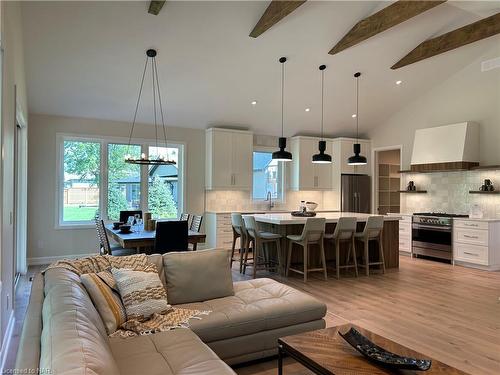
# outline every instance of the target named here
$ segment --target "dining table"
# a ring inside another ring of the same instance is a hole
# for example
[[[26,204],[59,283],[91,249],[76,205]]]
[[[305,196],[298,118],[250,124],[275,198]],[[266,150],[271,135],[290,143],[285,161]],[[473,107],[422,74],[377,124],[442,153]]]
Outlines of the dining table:
[[[144,248],[154,248],[156,234],[155,230],[151,231],[145,230],[143,225],[139,226],[132,226],[130,233],[123,233],[118,229],[114,229],[112,223],[105,226],[107,234],[123,248],[136,249],[138,253]],[[188,243],[193,245],[192,250],[197,250],[198,243],[204,243],[206,239],[206,234],[190,230],[188,230]]]

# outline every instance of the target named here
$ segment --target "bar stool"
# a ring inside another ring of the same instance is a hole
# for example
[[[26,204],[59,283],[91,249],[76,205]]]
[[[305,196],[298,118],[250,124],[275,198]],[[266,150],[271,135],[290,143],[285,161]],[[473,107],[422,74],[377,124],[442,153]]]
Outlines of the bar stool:
[[[356,233],[357,221],[355,217],[341,217],[335,227],[333,234],[325,234],[324,239],[328,241],[332,241],[335,249],[336,276],[338,280],[340,277],[340,268],[354,268],[355,270],[356,277],[358,277],[357,260],[354,238],[354,234]],[[345,265],[340,265],[340,243],[348,243],[349,245],[347,257]],[[351,250],[353,254],[354,264],[349,264]]]
[[[317,271],[323,271],[325,280],[327,280],[327,273],[324,246],[325,222],[325,218],[308,218],[301,234],[299,235],[288,235],[287,238],[289,241],[288,256],[287,261],[286,274],[287,278],[290,270],[304,275],[304,281],[306,284],[309,271],[310,272]],[[303,247],[303,271],[296,269],[290,268],[293,245],[294,243]],[[309,258],[309,245],[319,245],[321,260],[323,267],[321,268],[308,268]]]
[[[358,266],[366,268],[366,275],[369,276],[369,267],[375,265],[381,265],[382,271],[385,274],[385,264],[382,240],[383,228],[384,224],[384,220],[383,216],[370,216],[365,225],[363,232],[357,232],[355,235],[355,239],[364,243],[364,263]],[[379,261],[375,262],[370,262],[369,257],[369,241],[376,241],[378,245],[379,255]]]
[[[281,246],[280,244],[282,236],[274,233],[262,231],[258,229],[257,223],[254,217],[245,215],[243,218],[245,227],[248,233],[249,239],[253,241],[253,278],[255,278],[257,269],[265,269],[274,268],[277,272],[281,267]],[[268,253],[266,256],[264,249],[264,244],[268,244],[270,243],[274,243],[276,247],[277,258],[277,262],[271,259]],[[246,255],[245,257],[243,271],[245,273],[247,262]]]
[[[237,213],[231,213],[231,220],[233,232],[233,237],[231,257],[231,269],[233,261],[238,260],[234,258],[236,243],[237,239],[240,238],[239,259],[239,272],[242,273],[243,267],[243,257],[245,256],[246,260],[244,261],[248,261],[248,248],[250,245],[249,237],[241,214]]]

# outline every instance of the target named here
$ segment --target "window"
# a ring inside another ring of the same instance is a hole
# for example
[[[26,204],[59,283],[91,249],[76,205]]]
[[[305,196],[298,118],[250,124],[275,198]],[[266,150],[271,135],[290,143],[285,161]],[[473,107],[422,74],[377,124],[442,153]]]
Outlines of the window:
[[[63,227],[90,225],[98,212],[102,218],[112,221],[119,220],[119,211],[139,209],[152,212],[154,218],[168,218],[177,217],[183,208],[183,145],[173,144],[166,147],[153,147],[154,142],[128,145],[114,138],[90,139],[75,136],[57,135],[59,151],[58,164],[59,176],[56,226]],[[125,163],[124,159],[127,154],[137,158],[143,153],[152,157],[163,155],[176,162],[176,165],[162,165],[150,166]]]
[[[130,145],[109,143],[108,146],[108,153],[107,157],[108,171],[107,204],[107,215],[110,220],[118,220],[120,210],[135,210],[140,209],[141,203],[141,172],[140,165],[125,163],[125,156],[128,154],[135,158],[141,157],[141,145]]]
[[[283,163],[272,159],[272,152],[258,151],[253,151],[253,188],[252,195],[254,200],[265,200],[269,192],[270,192],[273,199],[279,200],[283,200]]]
[[[174,165],[157,165],[149,166],[148,173],[148,206],[154,217],[169,218],[178,217],[178,196],[179,180],[178,171],[179,161],[178,148],[153,147],[149,147],[149,153],[150,157],[166,156],[167,160],[173,160],[178,164]]]
[[[85,141],[64,141],[63,146],[63,191],[62,218],[64,222],[73,223],[87,222],[92,221],[98,211],[99,206],[100,164],[100,143]]]

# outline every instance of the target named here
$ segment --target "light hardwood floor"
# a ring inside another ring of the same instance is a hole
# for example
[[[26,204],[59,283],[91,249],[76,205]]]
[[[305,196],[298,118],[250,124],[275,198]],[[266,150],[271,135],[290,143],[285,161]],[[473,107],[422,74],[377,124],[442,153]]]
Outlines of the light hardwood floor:
[[[424,354],[432,356],[450,365],[472,374],[500,374],[500,272],[487,272],[425,260],[402,257],[399,271],[360,277],[346,276],[338,280],[333,277],[326,281],[312,275],[309,284],[304,284],[300,275],[293,275],[287,280],[278,277],[274,278],[313,295],[327,304],[328,312],[326,319],[328,326],[351,322],[376,332]],[[277,373],[275,359],[235,368],[238,375],[273,375]],[[29,292],[30,284],[25,276],[20,283],[16,295],[16,317],[20,322],[23,318]],[[290,359],[286,359],[285,375],[302,375],[311,373]],[[6,369],[13,366],[21,324],[15,326],[14,338],[11,344]],[[233,272],[234,279],[245,279],[250,277],[240,275],[235,262]],[[29,275],[37,270],[30,268]],[[261,272],[259,276],[271,276]]]

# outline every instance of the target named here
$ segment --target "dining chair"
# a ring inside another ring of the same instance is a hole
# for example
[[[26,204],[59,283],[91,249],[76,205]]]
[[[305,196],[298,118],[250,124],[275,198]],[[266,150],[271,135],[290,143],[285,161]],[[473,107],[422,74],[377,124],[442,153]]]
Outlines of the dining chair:
[[[186,221],[188,224],[188,228],[189,226],[189,224],[191,216],[189,213],[181,213],[180,218],[179,216],[179,221]]]
[[[256,273],[258,269],[274,269],[277,273],[282,268],[281,257],[281,242],[282,236],[278,234],[259,230],[257,223],[254,217],[249,215],[244,215],[243,220],[249,236],[253,241],[254,245],[253,252],[253,278],[256,278]],[[264,244],[275,243],[277,261],[270,258],[270,255],[265,253]],[[245,271],[247,260],[245,260],[243,272]]]
[[[100,217],[96,216],[95,221],[97,233],[97,237],[100,256],[101,255],[125,256],[135,254],[138,252],[134,249],[125,249],[118,245],[111,246],[106,231],[104,221]]]
[[[363,252],[364,263],[358,265],[365,268],[366,276],[369,276],[369,270],[370,266],[378,265],[381,266],[382,273],[385,273],[385,262],[383,248],[382,238],[383,234],[384,218],[383,216],[370,216],[366,222],[363,232],[359,232],[355,233],[355,239],[363,243],[364,247],[364,254]],[[371,240],[377,242],[379,255],[378,261],[374,262],[370,262],[369,251],[369,244]]]
[[[240,241],[239,254],[239,272],[244,274],[243,269],[248,263],[248,256],[250,249],[250,244],[254,242],[249,236],[248,232],[245,225],[242,215],[239,213],[231,213],[231,220],[233,232],[233,237],[231,257],[231,268],[233,261],[238,260],[234,258],[235,252],[236,242],[239,238]],[[253,261],[253,257],[249,259]]]
[[[203,219],[203,216],[201,215],[192,215],[192,217],[189,229],[192,231],[196,232],[200,232],[201,227]]]
[[[134,216],[137,214],[141,215],[140,216],[141,219],[143,215],[142,210],[122,210],[124,211],[120,211],[119,217],[119,221],[125,223],[127,222],[129,216]]]
[[[325,241],[332,241],[335,251],[335,265],[337,279],[340,279],[340,268],[354,268],[355,270],[356,277],[358,276],[357,261],[354,239],[354,234],[356,233],[357,223],[357,219],[354,217],[341,217],[338,221],[333,232],[334,233],[326,233],[324,237]],[[340,245],[343,243],[348,243],[348,252],[345,266],[340,264]],[[353,264],[349,264],[351,252],[353,253]]]
[[[188,224],[186,220],[178,221],[159,221],[156,223],[155,252],[163,254],[164,253],[175,251],[188,251]]]
[[[325,280],[327,280],[327,276],[326,261],[324,247],[325,223],[325,218],[308,218],[300,235],[288,235],[289,244],[286,271],[286,276],[288,276],[289,271],[297,272],[298,273],[303,274],[305,284],[307,281],[309,272],[322,271],[324,275]],[[290,267],[293,248],[294,243],[302,247],[303,247],[303,270],[296,269]],[[309,262],[310,254],[309,250],[311,245],[318,245],[320,251],[320,255],[322,266],[321,268],[309,268]]]

